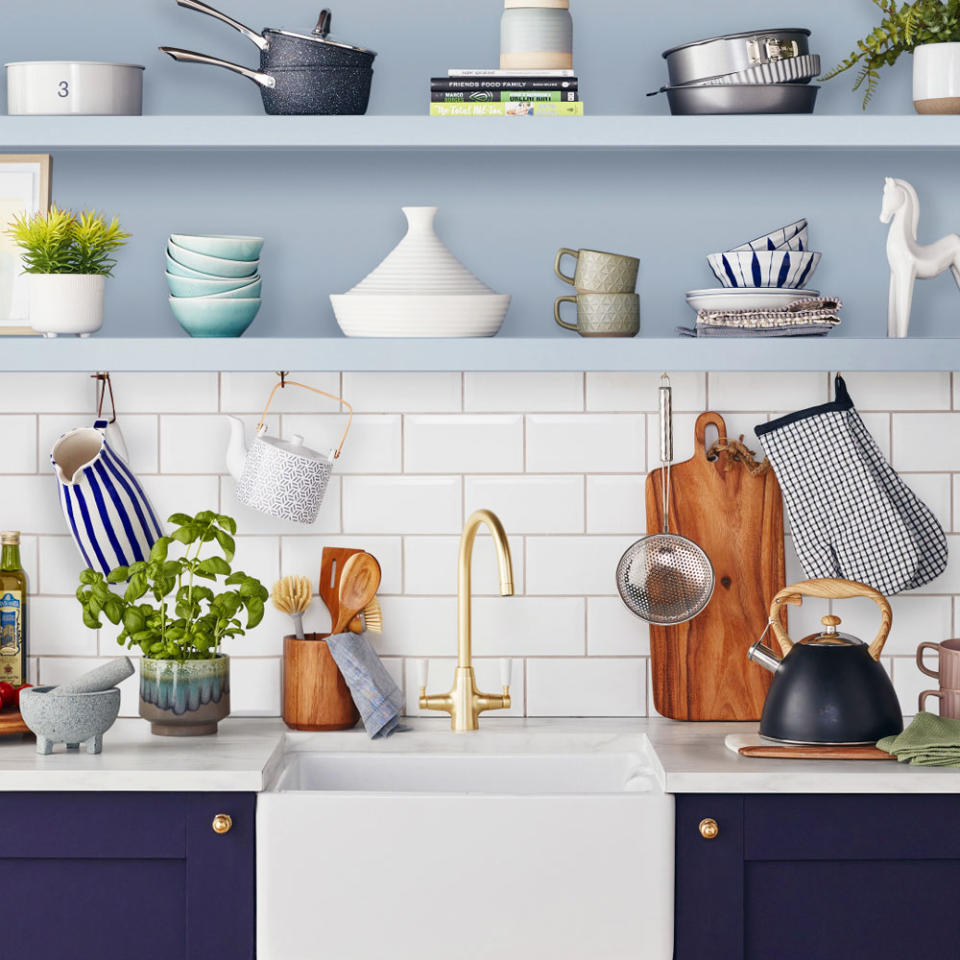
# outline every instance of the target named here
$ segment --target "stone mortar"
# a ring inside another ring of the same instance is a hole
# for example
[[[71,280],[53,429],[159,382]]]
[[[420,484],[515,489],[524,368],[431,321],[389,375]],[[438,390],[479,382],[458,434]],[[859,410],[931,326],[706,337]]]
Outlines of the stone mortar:
[[[121,694],[118,688],[88,693],[71,694],[55,697],[48,696],[52,687],[42,686],[22,690],[20,698],[20,709],[24,721],[37,738],[37,753],[50,754],[54,743],[64,742],[69,749],[76,749],[84,742],[88,753],[100,753],[102,748],[102,736],[113,724],[119,713]]]

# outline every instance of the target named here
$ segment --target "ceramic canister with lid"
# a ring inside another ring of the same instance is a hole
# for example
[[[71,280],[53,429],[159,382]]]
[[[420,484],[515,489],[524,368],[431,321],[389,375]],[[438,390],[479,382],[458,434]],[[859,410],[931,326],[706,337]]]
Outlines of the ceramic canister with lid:
[[[505,9],[501,23],[501,69],[573,69],[573,23],[569,8],[569,0],[505,0]]]

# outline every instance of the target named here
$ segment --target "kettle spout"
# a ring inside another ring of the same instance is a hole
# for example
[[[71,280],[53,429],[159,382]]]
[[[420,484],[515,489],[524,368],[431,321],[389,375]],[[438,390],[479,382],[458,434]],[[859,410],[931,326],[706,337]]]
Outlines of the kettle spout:
[[[245,435],[243,422],[235,416],[229,416],[230,426],[230,437],[226,455],[226,466],[234,480],[239,481],[243,470],[247,454],[245,442]]]
[[[763,644],[761,640],[757,640],[748,651],[747,656],[749,660],[763,667],[772,673],[777,673],[783,660],[779,656],[768,647]]]

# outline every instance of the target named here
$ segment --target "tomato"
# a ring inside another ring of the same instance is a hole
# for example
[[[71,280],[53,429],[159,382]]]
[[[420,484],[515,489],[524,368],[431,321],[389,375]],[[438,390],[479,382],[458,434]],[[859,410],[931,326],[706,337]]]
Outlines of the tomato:
[[[20,695],[23,690],[32,687],[32,684],[26,683],[17,688],[15,688],[14,692],[13,703],[17,709],[19,709]]]
[[[0,681],[0,701],[3,707],[13,705],[16,701],[16,692],[14,687],[8,682],[4,681]]]

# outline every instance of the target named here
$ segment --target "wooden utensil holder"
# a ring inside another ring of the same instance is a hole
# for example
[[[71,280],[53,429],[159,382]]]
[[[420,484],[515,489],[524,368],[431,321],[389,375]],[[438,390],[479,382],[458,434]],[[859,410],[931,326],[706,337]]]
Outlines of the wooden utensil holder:
[[[358,722],[359,714],[347,685],[325,641],[329,634],[307,634],[303,641],[292,635],[284,637],[282,718],[291,729],[306,731],[329,731],[350,729]]]

